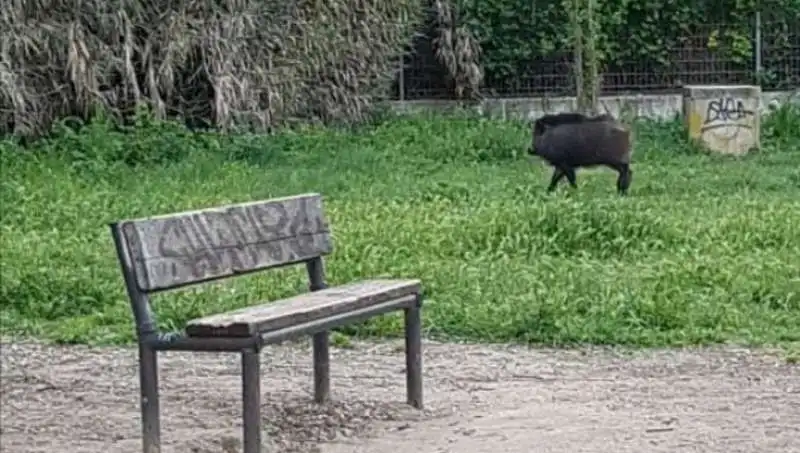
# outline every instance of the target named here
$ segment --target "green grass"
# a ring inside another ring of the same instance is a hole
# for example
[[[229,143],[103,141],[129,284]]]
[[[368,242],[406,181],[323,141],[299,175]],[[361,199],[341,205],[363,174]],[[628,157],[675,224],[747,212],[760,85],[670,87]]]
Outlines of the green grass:
[[[118,343],[133,339],[131,315],[106,223],[114,220],[314,191],[324,194],[336,242],[327,267],[331,284],[379,276],[422,278],[427,295],[423,324],[429,336],[486,341],[511,341],[565,345],[583,343],[653,346],[723,342],[783,344],[800,341],[800,114],[786,110],[775,114],[764,126],[764,151],[741,159],[704,155],[686,145],[679,124],[639,124],[633,184],[627,199],[615,195],[615,174],[609,170],[579,171],[577,192],[564,185],[554,194],[545,194],[550,171],[536,160],[533,164],[522,154],[530,139],[526,126],[517,123],[453,117],[400,118],[351,132],[315,129],[269,137],[249,135],[226,136],[188,132],[171,124],[144,124],[123,135],[98,122],[76,133],[63,129],[29,151],[2,141],[2,276],[0,283],[3,328],[7,332],[65,342]],[[305,291],[304,269],[297,267],[161,295],[154,302],[162,327],[178,330],[186,319]],[[347,334],[400,335],[401,317],[392,314],[342,331]]]

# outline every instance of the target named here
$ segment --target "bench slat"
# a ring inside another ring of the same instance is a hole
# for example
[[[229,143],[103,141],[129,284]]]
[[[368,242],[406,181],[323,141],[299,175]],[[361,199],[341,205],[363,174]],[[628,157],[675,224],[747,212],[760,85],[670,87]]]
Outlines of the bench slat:
[[[130,251],[137,284],[140,290],[146,292],[159,291],[302,261],[330,253],[332,249],[329,227],[324,215],[321,196],[317,193],[233,205],[141,219],[122,221],[119,226]]]
[[[215,337],[219,336],[236,337],[248,336],[280,329],[369,307],[420,292],[421,288],[421,280],[376,279],[361,281],[304,294],[260,305],[188,321],[186,332],[191,337]]]

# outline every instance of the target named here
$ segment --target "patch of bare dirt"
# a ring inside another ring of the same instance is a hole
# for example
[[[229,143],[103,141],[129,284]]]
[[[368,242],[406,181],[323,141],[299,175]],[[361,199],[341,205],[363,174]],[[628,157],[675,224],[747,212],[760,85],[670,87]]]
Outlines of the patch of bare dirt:
[[[647,351],[625,354],[604,350],[539,350],[520,347],[437,344],[425,343],[424,368],[426,411],[417,411],[405,405],[404,359],[398,343],[375,344],[357,343],[353,349],[332,349],[332,403],[320,406],[312,403],[311,349],[304,345],[274,346],[264,351],[262,386],[266,452],[385,453],[410,450],[415,453],[642,452],[700,451],[705,452],[800,452],[800,369],[773,352],[738,349]],[[137,354],[132,348],[55,347],[35,344],[2,343],[1,401],[2,451],[19,453],[140,453]],[[241,450],[239,357],[235,354],[166,353],[160,356],[163,453],[228,453]]]

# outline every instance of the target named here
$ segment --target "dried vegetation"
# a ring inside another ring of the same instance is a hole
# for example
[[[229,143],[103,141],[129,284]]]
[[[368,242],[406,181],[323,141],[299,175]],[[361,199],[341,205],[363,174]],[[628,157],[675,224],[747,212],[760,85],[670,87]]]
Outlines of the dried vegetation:
[[[123,119],[139,105],[147,105],[159,117],[180,117],[195,123],[223,129],[238,125],[265,131],[299,121],[331,122],[364,120],[375,102],[386,97],[399,67],[398,61],[420,23],[424,9],[418,0],[378,1],[374,0],[191,0],[143,2],[136,0],[11,0],[0,11],[0,132],[28,136],[46,131],[55,120],[65,117],[87,118],[100,110]]]
[[[446,72],[455,96],[460,99],[474,99],[479,96],[479,92],[484,76],[480,63],[480,59],[482,52],[480,45],[464,24],[458,22],[456,8],[448,0],[434,0],[432,11],[433,38],[432,42],[437,60],[441,63]]]

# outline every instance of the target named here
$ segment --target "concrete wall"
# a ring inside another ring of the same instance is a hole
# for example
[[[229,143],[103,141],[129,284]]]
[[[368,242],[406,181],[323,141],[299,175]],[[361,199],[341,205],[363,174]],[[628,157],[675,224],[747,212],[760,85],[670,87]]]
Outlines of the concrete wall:
[[[573,111],[576,107],[576,97],[558,97],[554,98],[490,98],[470,107],[480,113],[485,115],[507,119],[513,118],[530,120],[547,113],[556,113],[566,111]],[[630,95],[601,97],[600,101],[614,116],[620,116],[623,111],[633,113],[636,117],[669,120],[682,117],[683,103],[683,95],[678,93],[659,95]],[[459,101],[423,100],[425,101],[392,101],[392,108],[400,112],[424,110],[445,111],[459,107]],[[765,92],[761,94],[760,112],[765,113],[788,101],[800,105],[800,91],[786,92]]]
[[[745,86],[725,86],[702,85],[684,87],[684,112],[688,135],[690,139],[701,144],[709,150],[724,154],[742,155],[754,149],[760,148],[760,130],[761,116],[758,111],[763,100],[760,86],[755,85]]]

